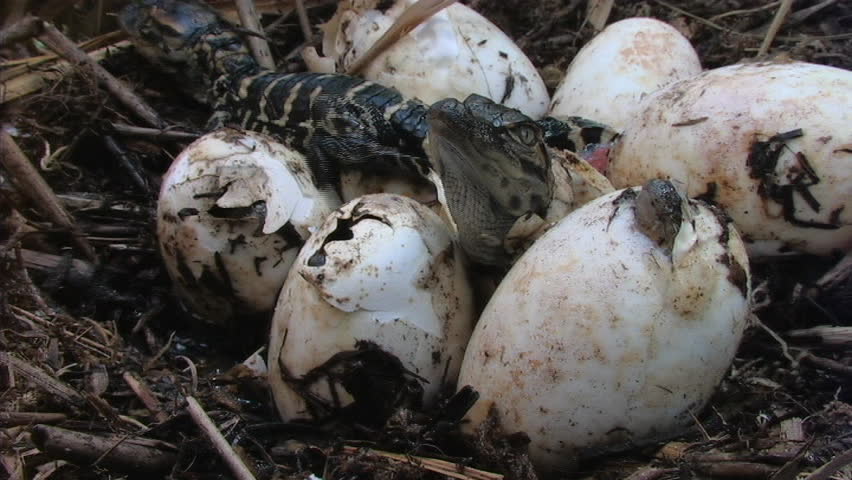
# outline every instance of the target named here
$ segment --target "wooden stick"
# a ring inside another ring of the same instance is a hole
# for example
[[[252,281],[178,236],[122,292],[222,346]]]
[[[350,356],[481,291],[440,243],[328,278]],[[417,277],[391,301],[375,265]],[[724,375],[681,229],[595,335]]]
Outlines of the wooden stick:
[[[99,82],[122,103],[151,126],[161,128],[165,126],[165,122],[161,120],[156,112],[131,90],[102,67],[50,23],[43,22],[44,33],[39,37],[59,54],[75,65],[84,65],[89,68]]]
[[[137,440],[121,435],[96,435],[44,425],[37,425],[32,430],[32,439],[38,448],[52,457],[66,459],[80,466],[86,466],[96,463],[101,466],[125,472],[152,473],[163,473],[171,470],[178,459],[174,453],[156,447],[157,442],[152,443],[143,439]]]
[[[785,20],[793,4],[793,0],[783,0],[777,11],[775,16],[766,34],[758,51],[757,56],[760,57],[766,55],[771,44]]]
[[[760,463],[750,462],[721,462],[719,463],[689,463],[690,467],[698,472],[715,477],[723,477],[739,479],[754,478],[769,478],[778,470],[778,466]]]
[[[380,38],[360,57],[350,65],[345,74],[357,75],[376,58],[409,32],[441,10],[453,4],[457,0],[420,0],[406,9]]]
[[[200,135],[195,133],[176,130],[148,128],[118,123],[111,124],[116,133],[127,136],[153,137],[161,139],[176,140],[196,140]]]
[[[63,382],[49,374],[43,370],[21,359],[10,353],[4,352],[0,352],[0,364],[8,366],[17,373],[31,381],[45,390],[76,406],[81,406],[85,404],[85,400],[83,396]]]
[[[765,10],[771,9],[777,7],[781,2],[778,0],[758,7],[747,9],[728,10],[722,13],[709,18],[708,20],[714,22],[719,20],[730,16],[745,15],[759,12]]]
[[[151,189],[147,181],[140,170],[130,158],[126,151],[119,145],[111,135],[103,135],[104,144],[109,152],[113,154],[118,163],[130,177],[132,181],[141,192],[146,193],[150,193]]]
[[[106,358],[111,358],[113,353],[108,347],[86,337],[83,337],[63,327],[59,331],[63,336],[74,339],[74,341],[86,348],[92,352]],[[56,327],[53,323],[42,318],[28,311],[11,304],[10,309],[12,315],[39,325],[48,328]]]
[[[816,287],[820,290],[828,290],[834,288],[841,287],[846,284],[852,274],[852,252],[849,252],[833,267],[816,282]]]
[[[36,424],[39,423],[59,423],[67,419],[67,415],[60,413],[30,412],[0,412],[0,426],[5,427]]]
[[[42,210],[46,217],[61,227],[70,231],[74,241],[87,258],[93,261],[98,261],[94,250],[74,222],[72,217],[67,213],[51,188],[21,150],[8,132],[0,130],[0,163],[7,169],[20,190],[21,194],[27,196],[36,207]]]
[[[852,463],[852,448],[839,454],[827,463],[820,467],[804,479],[807,480],[829,480],[833,474],[839,471],[846,466]]]
[[[187,406],[187,410],[204,435],[209,439],[215,449],[226,463],[235,477],[239,480],[255,480],[254,476],[251,472],[245,465],[242,460],[234,451],[213,422],[206,413],[198,402],[194,397],[186,396]]]
[[[153,414],[155,419],[158,423],[162,423],[168,420],[168,416],[162,409],[159,401],[149,387],[146,382],[130,372],[124,372],[123,378],[149,411]]]
[[[462,480],[468,479],[479,480],[502,480],[504,476],[500,474],[485,471],[460,464],[443,460],[418,456],[401,454],[371,449],[367,449],[368,453],[377,455],[391,460],[419,466],[427,470]],[[343,452],[347,454],[354,455],[358,453],[361,449],[351,446],[343,446]]]
[[[39,66],[46,63],[62,59],[56,53],[46,53],[46,54],[15,59],[4,62],[4,66],[9,66],[0,72],[0,81],[5,81],[15,77],[33,72]],[[97,61],[101,61],[104,57],[98,55],[104,48],[112,46],[119,47],[130,45],[129,41],[122,41],[126,34],[120,31],[116,31],[104,34],[79,43],[79,48],[87,52],[90,52],[90,56]],[[67,68],[71,67],[65,62],[64,62]]]
[[[852,327],[846,327],[823,325],[805,329],[797,329],[786,332],[786,335],[794,338],[810,338],[817,339],[827,345],[852,345]]]
[[[614,4],[614,0],[589,0],[586,9],[586,16],[584,23],[588,22],[597,32],[604,28],[609,17]]]
[[[15,259],[20,269],[21,279],[28,289],[36,304],[43,312],[49,315],[53,315],[56,313],[53,309],[47,302],[42,295],[40,290],[34,283],[25,265],[25,261],[16,240],[14,251]]]
[[[308,17],[307,10],[305,5],[304,0],[295,0],[295,5],[300,26],[307,44],[312,44],[313,34],[312,27]]]
[[[818,367],[835,372],[835,373],[852,376],[852,366],[849,366],[841,362],[827,358],[817,356],[808,352],[802,358]]]
[[[48,68],[15,76],[4,81],[0,87],[0,103],[5,103],[35,92],[43,88],[49,83],[57,80],[73,69],[71,64],[66,61],[59,61],[50,64]],[[103,47],[91,53],[91,58],[95,61],[100,61],[108,55],[112,47],[123,47],[131,44],[127,41],[123,41],[111,46]],[[51,56],[42,56],[32,62],[37,65],[49,61]]]
[[[64,257],[37,251],[26,249],[19,249],[25,267],[31,269],[43,272],[53,272],[62,265],[65,261]],[[95,266],[90,263],[77,259],[72,259],[70,263],[69,267],[74,274],[83,277],[88,278],[92,276],[95,270]],[[13,258],[12,252],[5,252],[1,257],[8,258]]]
[[[254,6],[254,0],[234,0],[239,15],[240,21],[243,27],[257,34],[248,36],[248,43],[254,57],[261,66],[266,69],[274,70],[275,66],[270,49],[265,37],[264,31],[257,12]]]

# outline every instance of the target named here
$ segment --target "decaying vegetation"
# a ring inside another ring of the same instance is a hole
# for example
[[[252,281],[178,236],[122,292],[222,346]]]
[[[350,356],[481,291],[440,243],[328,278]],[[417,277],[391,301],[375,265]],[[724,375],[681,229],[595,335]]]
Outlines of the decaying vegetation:
[[[156,249],[152,223],[159,180],[172,159],[203,125],[207,112],[131,49],[116,30],[114,14],[124,2],[116,0],[46,1],[7,0],[0,8],[0,320],[0,470],[10,478],[250,478],[396,479],[447,478],[484,480],[536,478],[524,454],[525,436],[500,430],[497,419],[473,441],[461,441],[455,428],[459,397],[430,412],[399,411],[383,426],[340,423],[315,425],[282,424],[272,408],[265,384],[251,363],[266,334],[261,321],[255,331],[223,331],[194,323],[173,297]],[[792,258],[754,265],[757,316],[732,369],[709,408],[697,413],[691,431],[666,443],[585,461],[565,478],[635,479],[744,478],[828,480],[852,477],[852,285],[824,276],[838,258]],[[538,67],[552,90],[573,56],[600,25],[631,16],[653,16],[671,23],[693,42],[706,69],[764,56],[792,58],[852,69],[852,3],[845,1],[686,0],[627,2],[564,0],[472,0],[467,3],[506,30]],[[332,1],[260,0],[254,2],[270,41],[269,50],[279,69],[300,71],[299,49],[318,38],[318,25],[333,13]],[[236,6],[219,0],[211,2],[236,18]]]

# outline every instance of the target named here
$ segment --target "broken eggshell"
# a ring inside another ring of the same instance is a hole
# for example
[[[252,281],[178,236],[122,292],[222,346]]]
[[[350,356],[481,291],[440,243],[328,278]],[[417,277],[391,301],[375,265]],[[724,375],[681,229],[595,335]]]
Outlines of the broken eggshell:
[[[504,247],[513,258],[517,258],[550,228],[571,212],[604,194],[612,192],[614,189],[607,178],[581,157],[567,150],[549,148],[548,152],[551,160],[551,172],[553,180],[552,195],[544,217],[533,214],[526,215],[518,219],[504,238]]]
[[[545,85],[534,65],[506,34],[485,18],[465,5],[456,3],[440,11],[411,31],[369,64],[360,74],[382,85],[395,88],[407,98],[417,98],[428,104],[450,97],[463,100],[474,92],[521,111],[532,118],[541,118],[548,109],[549,97]],[[310,70],[341,73],[370,48],[373,44],[415,0],[398,0],[388,9],[378,10],[378,0],[349,0],[340,2],[336,14],[324,27],[323,50],[325,58],[319,57],[313,49],[306,52],[306,61]]]
[[[650,178],[670,178],[685,185],[690,196],[706,198],[720,205],[732,217],[747,243],[750,255],[769,256],[792,252],[825,254],[852,249],[852,148],[852,72],[832,67],[798,62],[777,62],[735,65],[719,68],[667,86],[649,96],[612,151],[607,174],[616,188],[641,184]]]
[[[672,82],[697,75],[702,71],[699,58],[689,41],[673,27],[664,22],[650,18],[629,18],[609,25],[580,50],[570,64],[552,99],[549,116],[579,116],[603,123],[620,132],[638,112],[642,98],[648,94]]]
[[[274,315],[269,352],[270,384],[278,410],[284,419],[322,419],[333,414],[347,414],[369,423],[381,423],[400,402],[432,403],[443,385],[454,384],[474,320],[471,293],[460,252],[453,244],[446,226],[430,209],[408,198],[389,194],[375,194],[352,200],[333,213],[303,247],[282,289]]]
[[[269,312],[273,309],[278,292],[299,249],[311,232],[337,206],[317,192],[303,156],[262,134],[231,129],[221,129],[201,137],[180,153],[163,178],[157,209],[157,234],[161,253],[178,295],[197,316],[210,323],[226,325],[237,315]]]
[[[530,456],[537,468],[544,472],[570,467],[575,458],[657,440],[688,426],[708,400],[731,363],[746,324],[750,304],[748,259],[738,234],[720,211],[696,200],[653,216],[654,197],[642,199],[639,187],[606,194],[567,216],[537,241],[510,270],[487,305],[475,329],[464,358],[458,386],[470,385],[481,394],[479,402],[468,412],[468,432],[478,427],[494,407],[505,432],[524,432],[530,437]],[[675,224],[678,228],[671,244],[656,237],[671,238]]]

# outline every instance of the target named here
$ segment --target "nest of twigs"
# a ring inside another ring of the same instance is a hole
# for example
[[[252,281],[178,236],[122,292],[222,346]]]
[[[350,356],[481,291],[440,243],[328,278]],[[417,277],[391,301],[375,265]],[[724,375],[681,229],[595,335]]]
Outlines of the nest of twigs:
[[[324,479],[535,478],[525,454],[524,436],[501,431],[496,421],[472,442],[460,442],[456,425],[426,429],[451,403],[429,412],[400,411],[379,429],[356,424],[300,425],[281,423],[271,404],[266,382],[242,362],[263,346],[264,331],[242,332],[235,343],[233,333],[195,324],[174,297],[156,249],[153,225],[158,184],[170,161],[193,138],[170,130],[200,131],[208,112],[176,90],[175,85],[121,42],[113,17],[125,1],[6,1],[0,8],[0,119],[3,125],[0,177],[0,474],[14,479],[143,477],[148,478],[245,478],[320,477]],[[755,285],[761,285],[759,324],[748,331],[733,367],[716,396],[688,433],[667,443],[585,461],[565,478],[687,479],[691,478],[852,479],[852,289],[842,285],[822,293],[803,295],[838,260],[833,258],[795,258],[754,267]],[[779,56],[852,69],[852,5],[847,1],[672,0],[615,3],[606,23],[633,16],[652,16],[673,24],[693,42],[706,69],[764,55]],[[586,5],[609,2],[569,0],[471,0],[466,2],[506,31],[540,69],[552,90],[578,49],[595,34]],[[306,44],[294,0],[258,0],[262,18],[280,69],[303,70],[297,51]],[[169,128],[152,130],[133,108],[115,97],[91,68],[56,59],[67,53],[55,37],[61,31],[148,103]],[[308,20],[317,41],[317,26],[334,14],[333,1],[306,2]],[[792,2],[793,7],[778,30],[772,27],[777,11]],[[224,9],[234,8],[222,0],[213,3]]]

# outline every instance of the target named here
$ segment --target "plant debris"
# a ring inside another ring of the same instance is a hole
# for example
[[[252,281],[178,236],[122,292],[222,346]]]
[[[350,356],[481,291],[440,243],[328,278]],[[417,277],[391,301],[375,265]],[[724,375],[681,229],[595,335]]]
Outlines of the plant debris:
[[[465,480],[536,479],[524,449],[528,440],[522,432],[502,432],[496,416],[472,439],[461,437],[457,423],[476,394],[465,389],[428,411],[400,409],[382,426],[332,420],[319,424],[283,423],[275,413],[258,359],[267,327],[237,331],[198,325],[175,298],[157,252],[154,231],[156,193],[169,163],[203,127],[208,111],[180,92],[177,85],[120,41],[113,15],[126,1],[46,2],[42,8],[11,0],[0,6],[0,129],[3,157],[0,167],[0,471],[12,479],[209,478],[253,478],[413,480],[447,478]],[[791,257],[753,265],[759,321],[748,331],[731,370],[706,410],[694,413],[694,428],[669,442],[588,459],[560,478],[671,479],[741,478],[835,480],[852,478],[852,286],[833,275],[851,264],[835,258]],[[575,53],[594,36],[594,26],[611,6],[608,23],[632,16],[652,16],[672,24],[695,45],[706,69],[755,58],[759,53],[852,69],[852,3],[844,1],[686,0],[618,2],[567,0],[470,0],[465,2],[504,29],[538,66],[552,91]],[[329,1],[256,0],[268,46],[280,70],[302,71],[298,53],[306,41],[316,42],[319,25],[334,13]],[[75,68],[82,53],[73,44],[81,45],[103,68]],[[63,44],[59,55],[78,55],[63,62],[38,39]],[[780,138],[763,145],[760,160],[769,163]],[[234,7],[221,0],[210,3],[234,11]]]

